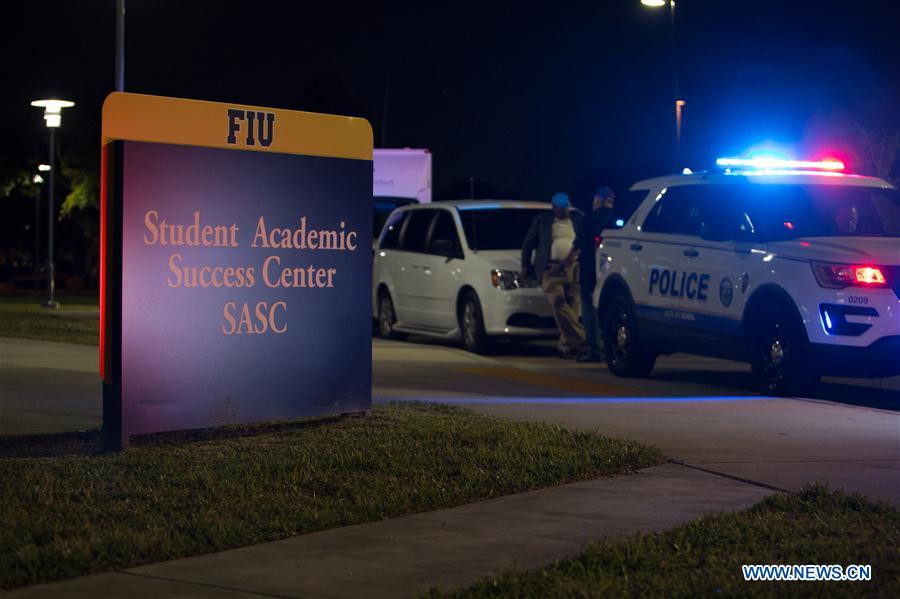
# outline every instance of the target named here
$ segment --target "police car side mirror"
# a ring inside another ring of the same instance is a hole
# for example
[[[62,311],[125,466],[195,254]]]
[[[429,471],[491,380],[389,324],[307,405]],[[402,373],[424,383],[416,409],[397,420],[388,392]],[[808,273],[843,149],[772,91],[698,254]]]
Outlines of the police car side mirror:
[[[740,242],[750,243],[756,240],[752,231],[749,231],[743,228],[739,228],[735,235],[735,241]]]

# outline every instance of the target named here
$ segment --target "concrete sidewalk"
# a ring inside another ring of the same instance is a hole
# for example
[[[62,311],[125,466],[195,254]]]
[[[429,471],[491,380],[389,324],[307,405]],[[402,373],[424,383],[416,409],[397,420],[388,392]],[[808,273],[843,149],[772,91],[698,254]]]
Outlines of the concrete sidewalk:
[[[707,513],[744,509],[773,493],[769,489],[673,464],[666,464],[625,476],[593,480],[523,493],[453,508],[314,533],[284,540],[217,553],[20,589],[4,594],[4,598],[44,597],[59,598],[130,597],[138,598],[177,597],[409,597],[433,587],[448,589],[464,587],[508,567],[536,568],[580,551],[586,542],[598,539],[617,539],[639,532],[662,531]]]

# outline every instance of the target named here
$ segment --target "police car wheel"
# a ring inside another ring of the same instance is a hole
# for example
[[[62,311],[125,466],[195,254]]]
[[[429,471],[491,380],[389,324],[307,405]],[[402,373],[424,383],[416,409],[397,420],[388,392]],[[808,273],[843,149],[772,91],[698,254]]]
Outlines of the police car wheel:
[[[655,356],[646,352],[637,330],[630,302],[624,297],[620,296],[614,299],[606,312],[603,329],[603,339],[605,356],[608,368],[615,375],[625,377],[643,377],[649,375],[655,365]]]
[[[755,319],[753,328],[754,334],[752,349],[752,365],[754,373],[760,382],[762,391],[771,395],[798,395],[812,387],[818,379],[810,370],[802,333],[796,320],[783,306],[773,305],[762,310]]]
[[[464,350],[483,355],[491,350],[491,339],[486,333],[479,299],[473,291],[468,291],[464,297],[460,311],[459,318]]]
[[[404,334],[394,331],[393,327],[396,323],[396,317],[392,301],[388,293],[384,293],[379,302],[378,325],[380,336],[385,339],[402,340],[406,338]]]

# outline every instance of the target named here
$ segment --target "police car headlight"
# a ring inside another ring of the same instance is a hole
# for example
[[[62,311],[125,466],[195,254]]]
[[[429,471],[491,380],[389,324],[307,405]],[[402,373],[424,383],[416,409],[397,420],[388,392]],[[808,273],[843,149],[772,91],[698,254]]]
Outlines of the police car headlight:
[[[883,270],[876,266],[812,262],[811,265],[817,281],[821,287],[838,289],[850,286],[871,287],[887,287],[887,282]]]
[[[520,288],[519,272],[508,270],[495,269],[491,271],[491,279],[492,285],[496,288],[507,290]]]

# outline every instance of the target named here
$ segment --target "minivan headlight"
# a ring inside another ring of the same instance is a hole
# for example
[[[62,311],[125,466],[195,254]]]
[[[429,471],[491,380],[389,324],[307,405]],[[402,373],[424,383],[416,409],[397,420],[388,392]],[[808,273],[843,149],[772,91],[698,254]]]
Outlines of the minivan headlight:
[[[519,274],[517,271],[507,270],[495,269],[491,271],[491,282],[494,287],[505,290],[516,289],[520,288],[521,284],[519,278]]]

